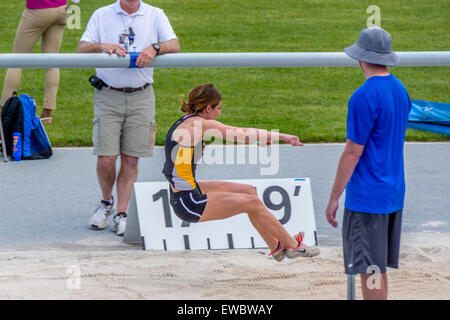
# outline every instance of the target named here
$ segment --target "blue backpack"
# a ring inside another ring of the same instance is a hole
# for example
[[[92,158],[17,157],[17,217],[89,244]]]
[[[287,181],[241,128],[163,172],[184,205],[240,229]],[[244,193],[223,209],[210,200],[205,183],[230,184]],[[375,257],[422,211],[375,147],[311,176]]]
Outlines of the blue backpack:
[[[21,154],[16,160],[25,160],[46,159],[52,156],[52,150],[50,142],[41,122],[38,116],[36,116],[36,105],[34,99],[27,94],[23,94],[19,96],[14,92],[13,96],[7,100],[2,110],[1,117],[4,134],[5,144],[7,154],[11,156],[17,149],[21,150]],[[20,136],[19,145],[15,145],[14,140],[18,135]]]

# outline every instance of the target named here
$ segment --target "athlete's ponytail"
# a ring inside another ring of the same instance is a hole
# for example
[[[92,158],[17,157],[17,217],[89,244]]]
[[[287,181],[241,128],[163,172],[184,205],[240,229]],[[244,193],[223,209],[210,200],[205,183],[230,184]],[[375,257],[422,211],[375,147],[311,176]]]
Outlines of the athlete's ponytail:
[[[180,99],[181,103],[181,110],[186,113],[191,114],[196,114],[200,112],[204,109],[209,105],[210,105],[214,108],[222,101],[222,97],[219,91],[211,84],[205,84],[194,87],[189,93],[189,101],[186,103],[183,98]]]
[[[186,113],[190,114],[195,112],[194,106],[191,105],[185,102],[183,98],[180,98],[181,104],[181,110]]]

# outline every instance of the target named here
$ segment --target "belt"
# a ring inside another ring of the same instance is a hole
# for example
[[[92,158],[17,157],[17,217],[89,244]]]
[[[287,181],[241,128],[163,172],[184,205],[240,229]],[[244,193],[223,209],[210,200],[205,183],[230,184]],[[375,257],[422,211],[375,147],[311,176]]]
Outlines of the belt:
[[[140,91],[146,89],[149,85],[150,87],[150,83],[148,83],[143,86],[135,88],[130,87],[118,88],[112,87],[106,84],[104,84],[104,86],[112,90],[119,91],[125,93],[132,93],[138,91]]]

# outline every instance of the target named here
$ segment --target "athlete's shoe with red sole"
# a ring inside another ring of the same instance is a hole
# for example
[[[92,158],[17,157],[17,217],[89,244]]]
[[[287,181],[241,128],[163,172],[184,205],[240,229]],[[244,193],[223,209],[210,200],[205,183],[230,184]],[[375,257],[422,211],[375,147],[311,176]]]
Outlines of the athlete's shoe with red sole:
[[[282,245],[279,241],[277,249],[273,251],[268,255],[271,256],[277,261],[280,262],[286,257],[286,251],[284,245]]]
[[[316,256],[320,254],[320,250],[316,247],[310,247],[303,243],[304,232],[300,232],[300,233],[294,236],[294,239],[298,241],[298,246],[296,247],[286,247],[286,257],[292,259],[292,258],[303,257],[312,257]]]

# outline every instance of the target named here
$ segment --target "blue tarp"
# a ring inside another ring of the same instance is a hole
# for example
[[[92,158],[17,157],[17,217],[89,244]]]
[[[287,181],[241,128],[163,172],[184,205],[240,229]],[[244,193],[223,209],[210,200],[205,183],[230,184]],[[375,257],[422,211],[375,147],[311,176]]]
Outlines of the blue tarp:
[[[444,103],[432,102],[421,100],[412,100],[412,107],[408,119],[408,127],[414,129],[429,131],[449,135],[450,137],[450,104]]]

